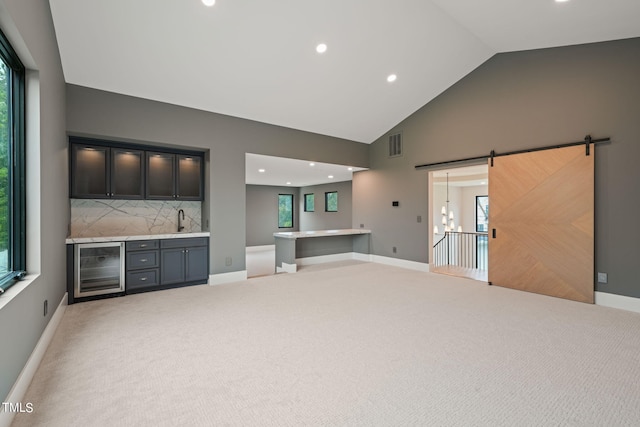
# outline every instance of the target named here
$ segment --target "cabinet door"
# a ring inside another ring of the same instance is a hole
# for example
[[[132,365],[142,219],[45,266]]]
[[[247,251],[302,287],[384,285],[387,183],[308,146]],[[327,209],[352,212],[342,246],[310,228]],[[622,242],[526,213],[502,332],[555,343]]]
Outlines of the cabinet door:
[[[181,283],[185,281],[185,248],[175,248],[173,249],[165,249],[161,250],[161,274],[160,281],[161,285]]]
[[[182,200],[202,200],[202,158],[198,156],[178,155],[177,160],[178,171],[177,174],[177,186],[176,197]]]
[[[146,152],[147,179],[146,194],[146,199],[174,199],[176,194],[175,189],[175,155],[173,154],[150,152]]]
[[[190,247],[185,250],[186,260],[186,273],[185,282],[198,281],[203,280],[203,281],[208,279],[208,254],[207,247]]]
[[[74,144],[71,144],[71,198],[109,198],[110,194],[109,181],[108,177],[110,162],[109,147]]]
[[[128,199],[140,199],[144,198],[143,164],[144,164],[143,155],[143,151],[112,148],[111,151],[111,196],[115,198]]]

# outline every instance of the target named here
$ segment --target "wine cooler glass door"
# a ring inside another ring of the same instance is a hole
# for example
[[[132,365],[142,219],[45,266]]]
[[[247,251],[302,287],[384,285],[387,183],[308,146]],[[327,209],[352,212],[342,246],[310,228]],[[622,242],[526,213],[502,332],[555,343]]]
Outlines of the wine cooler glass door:
[[[124,291],[124,244],[120,242],[110,242],[106,243],[100,243],[80,244],[75,246],[76,254],[76,271],[74,297],[80,297],[105,294]]]

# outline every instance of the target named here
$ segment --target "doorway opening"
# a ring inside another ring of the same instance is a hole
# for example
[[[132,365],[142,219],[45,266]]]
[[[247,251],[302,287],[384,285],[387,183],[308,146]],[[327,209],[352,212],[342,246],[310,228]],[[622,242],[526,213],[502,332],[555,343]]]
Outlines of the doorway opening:
[[[431,171],[429,175],[430,236],[429,247],[430,271],[437,273],[469,278],[481,281],[488,282],[488,221],[489,205],[488,182],[488,164],[475,165]]]

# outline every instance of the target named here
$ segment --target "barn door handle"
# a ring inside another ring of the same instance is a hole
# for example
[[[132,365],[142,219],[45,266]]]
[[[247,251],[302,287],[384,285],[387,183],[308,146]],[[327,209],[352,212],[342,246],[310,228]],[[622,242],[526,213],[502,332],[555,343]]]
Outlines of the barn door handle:
[[[496,230],[494,227],[492,230],[492,238],[495,239],[496,237]]]

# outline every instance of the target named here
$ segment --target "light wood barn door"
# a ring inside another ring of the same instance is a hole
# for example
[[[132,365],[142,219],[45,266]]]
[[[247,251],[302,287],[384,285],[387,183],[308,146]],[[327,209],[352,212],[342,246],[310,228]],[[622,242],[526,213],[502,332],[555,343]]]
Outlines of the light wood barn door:
[[[489,165],[489,282],[495,285],[589,303],[594,303],[594,159],[595,151],[591,145],[588,157],[584,145],[518,154],[494,158],[494,166]]]

